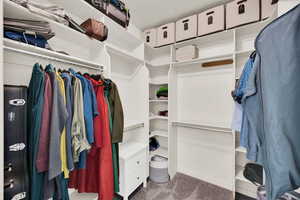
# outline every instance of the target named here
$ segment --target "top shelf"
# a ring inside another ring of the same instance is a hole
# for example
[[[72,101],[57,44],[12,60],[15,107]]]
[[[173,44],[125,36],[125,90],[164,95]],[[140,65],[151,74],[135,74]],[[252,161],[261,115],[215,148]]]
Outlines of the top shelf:
[[[83,0],[53,0],[54,3],[61,6],[74,15],[79,16],[77,17],[81,18],[82,22],[88,19],[89,18],[93,18],[103,22],[107,26],[109,31],[108,38],[108,43],[112,43],[112,44],[133,49],[143,44],[143,40],[141,39],[141,35],[135,34],[136,33],[135,28],[132,24],[126,29],[121,26],[115,22],[110,18],[95,8],[85,1]]]
[[[63,35],[68,35],[68,39],[75,41],[76,40],[80,45],[84,46],[88,46],[92,44],[95,45],[95,44],[103,46],[103,43],[90,38],[86,35],[75,30],[63,24],[62,24],[50,19],[31,12],[26,8],[20,5],[9,0],[4,0],[3,3],[4,3],[3,8],[4,6],[4,17],[21,19],[30,20],[35,20],[46,21],[50,23],[51,28],[55,30],[59,30]]]
[[[55,60],[59,60],[62,62],[67,62],[70,64],[78,65],[83,67],[92,69],[97,70],[101,70],[102,68],[99,64],[92,62],[79,58],[72,56],[67,55],[53,51],[46,49],[27,44],[20,42],[15,41],[8,39],[4,38],[4,49],[12,51],[17,52],[43,57]]]

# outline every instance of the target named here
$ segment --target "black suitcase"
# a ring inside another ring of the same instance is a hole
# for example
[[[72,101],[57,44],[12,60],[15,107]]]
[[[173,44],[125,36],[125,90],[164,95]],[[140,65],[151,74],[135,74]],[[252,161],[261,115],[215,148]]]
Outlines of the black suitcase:
[[[27,87],[23,86],[13,86],[5,85],[4,88],[4,200],[17,200],[21,199],[28,200],[28,192],[29,184],[28,177],[27,154],[27,149],[26,151],[27,144],[26,140],[27,134],[26,128],[27,118],[27,112],[26,108],[27,98]]]
[[[107,5],[107,1],[109,0],[86,0],[88,3],[103,13],[106,14]]]

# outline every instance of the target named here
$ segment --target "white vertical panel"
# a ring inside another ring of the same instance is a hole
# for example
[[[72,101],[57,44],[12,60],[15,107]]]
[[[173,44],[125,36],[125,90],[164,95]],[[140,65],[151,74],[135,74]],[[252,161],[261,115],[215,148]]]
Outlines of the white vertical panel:
[[[210,131],[206,131],[198,129],[194,129],[178,127],[178,171],[180,172],[221,187],[232,190],[233,186],[233,180],[234,174],[232,168],[232,161],[234,155],[232,151],[232,135],[227,133],[223,133]]]
[[[3,170],[4,163],[4,151],[3,153],[4,147],[4,129],[3,112],[4,114],[3,95],[4,91],[3,90],[3,48],[3,1],[0,1],[0,61],[1,65],[0,70],[0,114],[0,156],[0,196],[1,200],[4,196],[3,188],[4,173],[3,175],[4,169]]]
[[[223,67],[205,71],[189,75],[179,75],[178,80],[178,121],[189,122],[193,122],[199,124],[218,127],[223,127],[230,128],[231,121],[231,117],[233,112],[233,104],[231,96],[231,91],[233,88],[234,83],[233,74],[233,68],[231,64],[227,67]]]

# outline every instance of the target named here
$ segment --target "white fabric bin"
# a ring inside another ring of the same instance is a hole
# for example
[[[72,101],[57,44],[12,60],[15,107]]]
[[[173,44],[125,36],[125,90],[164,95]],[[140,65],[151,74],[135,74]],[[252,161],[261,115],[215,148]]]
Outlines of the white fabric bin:
[[[157,46],[162,46],[174,43],[175,41],[175,23],[170,23],[159,27],[157,33]]]
[[[157,30],[158,29],[155,28],[151,29],[144,31],[144,39],[145,43],[152,47],[156,47],[157,39]]]
[[[179,62],[187,61],[198,58],[198,50],[197,46],[193,45],[188,45],[190,46],[186,46],[176,49],[176,61]]]
[[[187,17],[180,20],[176,22],[176,41],[178,42],[189,39],[197,37],[197,15],[192,15],[194,16]]]
[[[198,36],[202,36],[207,34],[216,32],[221,31],[225,29],[225,9],[224,5],[222,5],[208,10],[199,14],[198,17]]]
[[[272,16],[277,9],[278,5],[278,0],[262,0],[261,3],[261,13],[262,19],[265,19]]]
[[[166,183],[169,181],[168,166],[168,159],[160,156],[154,156],[151,158],[150,165],[150,180],[155,183]]]
[[[234,0],[234,1],[227,4],[226,9],[226,28],[229,29],[238,26],[261,20],[260,19],[260,0]]]

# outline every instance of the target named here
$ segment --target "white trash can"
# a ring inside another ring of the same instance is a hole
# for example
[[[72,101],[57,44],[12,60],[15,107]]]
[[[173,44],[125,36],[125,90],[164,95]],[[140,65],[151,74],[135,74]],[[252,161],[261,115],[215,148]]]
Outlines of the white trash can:
[[[166,183],[169,181],[168,166],[168,159],[160,156],[154,156],[151,158],[150,165],[150,179],[152,182],[161,184],[162,183]]]

